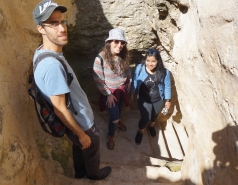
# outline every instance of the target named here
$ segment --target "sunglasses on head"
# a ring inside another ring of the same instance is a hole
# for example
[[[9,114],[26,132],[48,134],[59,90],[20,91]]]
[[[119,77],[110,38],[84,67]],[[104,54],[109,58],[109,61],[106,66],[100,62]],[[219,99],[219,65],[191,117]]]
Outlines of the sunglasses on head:
[[[126,45],[126,42],[124,41],[117,40],[113,40],[113,41],[117,46],[120,42],[122,46]]]
[[[154,55],[158,54],[158,50],[154,49],[148,49],[146,53],[146,55]]]

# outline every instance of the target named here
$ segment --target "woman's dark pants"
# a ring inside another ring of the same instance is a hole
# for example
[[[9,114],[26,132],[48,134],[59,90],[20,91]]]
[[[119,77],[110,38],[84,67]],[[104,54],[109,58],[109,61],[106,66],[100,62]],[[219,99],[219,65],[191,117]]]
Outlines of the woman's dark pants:
[[[141,118],[139,122],[139,129],[143,129],[147,127],[150,122],[155,122],[159,113],[161,110],[164,104],[164,101],[162,100],[157,101],[157,102],[150,103],[146,102],[144,98],[140,97],[138,99],[138,105],[140,112]]]

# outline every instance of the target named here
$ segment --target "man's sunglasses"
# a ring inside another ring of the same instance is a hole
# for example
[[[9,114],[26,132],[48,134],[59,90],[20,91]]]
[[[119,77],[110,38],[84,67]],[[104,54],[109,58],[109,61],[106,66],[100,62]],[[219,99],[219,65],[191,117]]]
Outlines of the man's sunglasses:
[[[124,41],[117,40],[113,40],[113,41],[117,46],[120,42],[122,46],[126,45],[127,43]]]

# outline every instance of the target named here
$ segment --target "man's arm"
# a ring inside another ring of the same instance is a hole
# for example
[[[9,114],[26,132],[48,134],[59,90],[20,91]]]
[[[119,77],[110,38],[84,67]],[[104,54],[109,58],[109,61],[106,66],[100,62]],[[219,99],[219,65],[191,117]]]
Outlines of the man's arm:
[[[91,141],[90,137],[86,134],[84,132],[77,123],[69,110],[67,109],[66,104],[66,99],[65,94],[61,94],[61,95],[50,96],[50,99],[53,105],[55,114],[56,114],[65,125],[68,128],[75,134],[79,137],[79,141],[82,145],[82,149],[84,149],[90,146],[91,142]]]

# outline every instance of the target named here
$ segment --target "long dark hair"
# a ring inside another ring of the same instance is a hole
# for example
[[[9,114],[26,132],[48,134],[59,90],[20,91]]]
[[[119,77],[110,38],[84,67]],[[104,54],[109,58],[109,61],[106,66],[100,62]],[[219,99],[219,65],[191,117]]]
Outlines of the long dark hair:
[[[160,83],[162,83],[166,74],[166,70],[165,70],[161,56],[158,50],[154,49],[148,49],[141,63],[143,65],[141,65],[142,67],[145,66],[145,63],[148,56],[151,57],[149,56],[154,56],[157,61],[158,61],[155,71],[155,82]]]
[[[100,52],[104,53],[103,54],[103,56],[109,65],[112,71],[115,72],[116,72],[115,61],[114,62],[114,57],[111,51],[111,47],[110,43],[113,41],[108,41],[105,45],[101,50]],[[122,73],[126,70],[127,70],[129,66],[129,62],[128,51],[126,45],[124,45],[122,49],[118,55],[117,55],[119,59],[119,63],[120,69]]]

